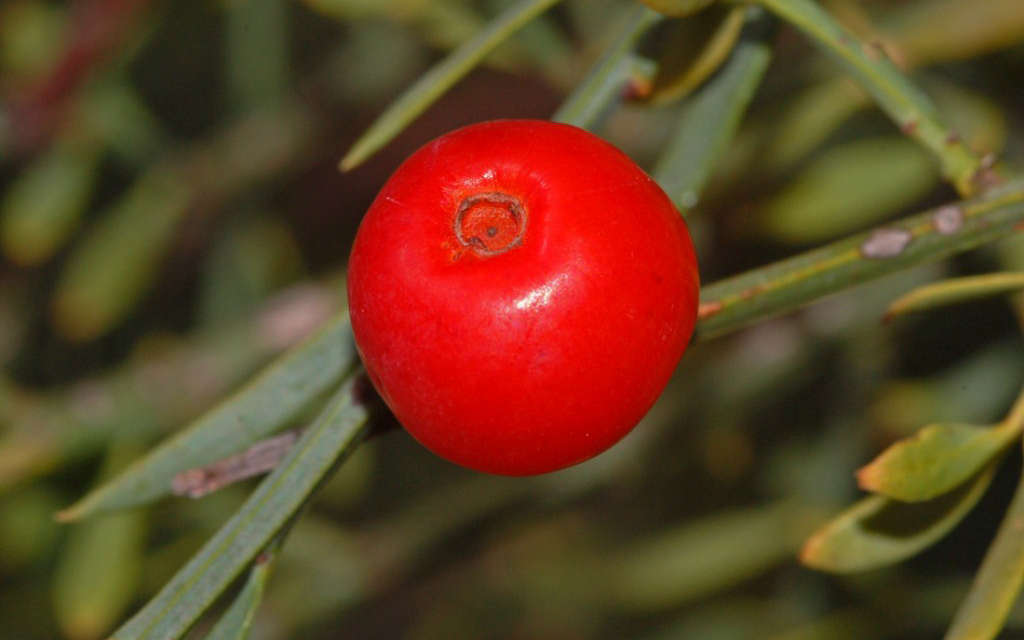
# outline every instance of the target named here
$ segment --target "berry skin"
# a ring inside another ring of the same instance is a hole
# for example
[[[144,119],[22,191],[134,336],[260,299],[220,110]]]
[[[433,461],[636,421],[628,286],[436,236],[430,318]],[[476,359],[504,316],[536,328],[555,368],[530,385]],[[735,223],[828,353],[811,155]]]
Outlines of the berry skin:
[[[547,121],[509,120],[480,123],[453,131],[425,145],[404,162],[384,186],[360,225],[349,262],[348,288],[351,319],[357,346],[373,383],[406,431],[437,455],[475,470],[506,475],[531,475],[564,468],[597,455],[625,436],[650,408],[663,389],[685,349],[695,326],[699,279],[692,243],[682,218],[656,183],[619,150],[584,130]]]

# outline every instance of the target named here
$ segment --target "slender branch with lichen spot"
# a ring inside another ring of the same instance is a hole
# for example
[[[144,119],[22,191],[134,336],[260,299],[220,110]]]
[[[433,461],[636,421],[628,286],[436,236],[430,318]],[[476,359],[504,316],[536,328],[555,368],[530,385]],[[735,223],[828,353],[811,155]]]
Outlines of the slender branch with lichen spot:
[[[975,154],[956,133],[942,122],[927,96],[911,83],[906,77],[889,59],[881,46],[860,41],[837,22],[813,0],[750,0],[762,6],[801,31],[823,50],[839,62],[864,88],[905,134],[916,140],[932,152],[939,161],[943,174],[964,197],[973,195],[993,180],[988,161]]]
[[[755,321],[790,310],[827,295],[875,278],[919,264],[940,259],[1002,237],[1024,224],[1024,179],[1018,179],[975,199],[946,205],[767,266],[709,285],[703,289],[697,329],[697,339],[704,339],[728,332]]]

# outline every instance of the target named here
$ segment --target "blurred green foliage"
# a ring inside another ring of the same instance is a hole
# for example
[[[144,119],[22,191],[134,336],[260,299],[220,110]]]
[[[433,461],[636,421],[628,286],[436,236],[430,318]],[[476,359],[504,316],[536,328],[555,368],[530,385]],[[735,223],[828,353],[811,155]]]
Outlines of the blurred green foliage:
[[[150,3],[139,0],[8,0],[0,12],[0,639],[146,638],[196,638],[822,638],[983,638],[1024,633],[1024,552],[1019,535],[1024,368],[1024,173],[1024,13],[1018,0],[754,0],[750,4],[689,0],[335,0]],[[551,117],[591,128],[649,168],[685,213],[697,242],[705,285],[700,334],[660,401],[631,435],[608,453],[575,468],[535,478],[494,478],[451,467],[416,445],[364,394],[344,313],[342,270],[358,220],[389,173],[418,145],[456,126],[495,117]],[[272,474],[195,500],[172,495],[174,475],[244,450],[275,430],[304,427],[302,439]],[[915,244],[900,258],[906,225]]]

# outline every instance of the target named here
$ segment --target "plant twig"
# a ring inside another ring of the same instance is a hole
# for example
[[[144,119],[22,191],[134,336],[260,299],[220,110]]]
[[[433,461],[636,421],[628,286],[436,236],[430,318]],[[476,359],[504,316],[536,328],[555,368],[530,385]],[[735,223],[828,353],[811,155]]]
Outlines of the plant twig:
[[[944,175],[956,188],[962,196],[971,196],[990,180],[987,164],[969,149],[959,136],[940,121],[929,99],[909,81],[887,57],[882,47],[860,41],[840,25],[813,0],[753,0],[803,32],[851,73],[905,134],[916,140],[931,151],[939,161]]]
[[[277,466],[297,440],[300,434],[300,430],[290,430],[276,436],[259,441],[244,451],[227,457],[211,464],[186,470],[175,475],[172,482],[172,492],[176,495],[197,499],[227,486],[272,470]]]
[[[915,265],[940,259],[1002,237],[1024,222],[1024,179],[1018,179],[975,199],[943,206],[785,260],[709,285],[702,292],[697,329],[697,339],[704,339],[734,330],[753,321],[794,309],[809,302],[860,283]]]

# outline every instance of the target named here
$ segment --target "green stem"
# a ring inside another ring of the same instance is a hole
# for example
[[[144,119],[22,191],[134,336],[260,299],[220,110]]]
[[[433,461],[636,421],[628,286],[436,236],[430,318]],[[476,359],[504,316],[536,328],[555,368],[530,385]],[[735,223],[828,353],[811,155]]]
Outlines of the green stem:
[[[932,152],[940,162],[943,174],[964,197],[974,194],[982,184],[986,167],[982,160],[967,147],[958,135],[940,121],[928,97],[913,85],[887,57],[881,47],[871,43],[862,42],[840,25],[813,0],[750,0],[764,7],[803,32],[851,73],[904,133],[915,139]]]
[[[1024,222],[1024,179],[1018,179],[973,200],[943,206],[785,260],[709,285],[703,289],[697,328],[697,339],[704,339],[728,332],[755,321],[793,309],[827,295],[896,271],[965,251],[1008,234]]]

